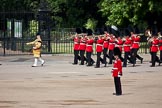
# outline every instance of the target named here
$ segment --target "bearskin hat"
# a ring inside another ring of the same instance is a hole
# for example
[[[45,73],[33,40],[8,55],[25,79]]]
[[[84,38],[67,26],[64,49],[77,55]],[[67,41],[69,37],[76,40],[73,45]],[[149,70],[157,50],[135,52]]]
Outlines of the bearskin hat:
[[[76,28],[76,33],[79,34],[81,33],[81,29],[80,28]]]
[[[87,29],[87,36],[91,36],[92,34],[92,30],[91,29]]]
[[[121,52],[119,48],[117,47],[115,47],[113,51],[114,52],[114,56],[116,55],[120,56],[118,55],[121,55]]]

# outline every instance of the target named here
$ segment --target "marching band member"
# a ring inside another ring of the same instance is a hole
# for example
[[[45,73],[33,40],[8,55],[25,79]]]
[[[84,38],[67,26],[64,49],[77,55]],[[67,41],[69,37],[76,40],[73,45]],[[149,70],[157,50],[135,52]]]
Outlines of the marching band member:
[[[127,67],[127,62],[128,56],[131,56],[131,52],[129,51],[131,51],[130,46],[131,48],[131,41],[130,34],[126,29],[126,38],[124,38],[124,45],[123,43],[124,51],[124,56],[123,67]]]
[[[115,45],[115,36],[112,34],[110,34],[109,44],[108,48],[109,52],[109,64],[112,64],[113,58],[113,52]]]
[[[141,60],[141,64],[143,62],[143,58],[138,55],[137,53],[140,47],[140,36],[139,35],[135,35],[135,34],[131,36],[132,40],[132,47],[131,51],[132,53],[133,67],[135,66],[136,62],[136,58],[139,58]]]
[[[117,47],[121,50],[119,51],[122,52],[123,43],[123,41],[119,35],[116,40],[115,48],[116,47]],[[119,57],[123,63],[124,59],[122,56],[122,53],[119,55]]]
[[[149,40],[151,44],[151,57],[152,65],[149,67],[155,67],[155,63],[158,62],[160,66],[161,61],[160,63],[160,61],[158,57],[157,58],[158,47],[159,41],[156,33],[152,34],[153,38]]]
[[[101,35],[99,35],[97,40],[96,41],[96,45],[97,59],[95,68],[99,68],[100,66],[100,61],[104,61],[102,60],[101,59],[101,54],[103,50],[103,43],[104,41]]]
[[[103,47],[104,48],[103,51],[103,61],[105,65],[104,67],[106,67],[107,63],[106,57],[108,57],[107,50],[108,52],[109,40],[110,36],[109,38],[110,34],[105,30],[104,31],[104,36],[105,34],[104,38]]]
[[[88,62],[87,66],[92,66],[94,63],[94,61],[91,57],[93,50],[93,46],[94,40],[92,36],[92,31],[93,30],[89,29],[86,31],[88,32],[87,36],[86,47],[86,52],[87,64]]]
[[[84,61],[86,61],[86,57],[84,56],[86,47],[87,35],[86,30],[87,29],[83,28],[83,34],[81,35],[84,35],[80,37],[80,43],[79,47],[80,55],[81,62],[80,65],[84,65]]]
[[[43,66],[45,62],[41,57],[41,51],[42,41],[39,33],[37,33],[36,37],[38,38],[32,42],[25,43],[28,45],[33,45],[33,54],[35,59],[34,60],[34,65],[33,63],[32,67],[36,67],[37,65],[38,60],[41,61],[41,66]]]
[[[158,34],[159,44],[160,56],[160,62],[162,62],[162,36],[160,31]]]
[[[76,28],[76,33],[74,37],[73,36],[74,45],[73,50],[74,48],[74,63],[71,64],[75,65],[78,64],[78,59],[80,58],[79,53],[80,37],[79,36],[81,33],[81,29],[80,28]]]
[[[113,95],[120,96],[118,95],[122,95],[122,90],[120,78],[122,75],[122,62],[119,58],[119,55],[121,55],[120,49],[117,47],[115,47],[114,50],[114,54],[115,60],[113,65],[112,74],[112,75],[114,78],[115,91],[117,92],[113,93]]]

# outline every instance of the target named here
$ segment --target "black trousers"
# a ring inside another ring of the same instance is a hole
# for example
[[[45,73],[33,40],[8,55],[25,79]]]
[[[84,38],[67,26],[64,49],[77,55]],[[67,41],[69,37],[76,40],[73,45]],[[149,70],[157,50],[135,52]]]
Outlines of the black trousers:
[[[155,63],[158,62],[159,64],[160,61],[158,55],[157,57],[157,52],[151,52],[151,58],[152,66],[155,66]]]
[[[103,61],[101,57],[101,52],[97,52],[97,56],[96,67],[100,67],[100,61]]]
[[[120,77],[114,77],[114,81],[116,93],[116,95],[122,95],[122,91],[121,84]]]
[[[109,64],[112,64],[113,58],[113,50],[109,50]]]
[[[127,66],[127,60],[129,55],[131,55],[130,52],[126,52],[125,51],[124,56],[123,66]]]
[[[106,48],[104,48],[103,51],[103,61],[105,65],[107,62],[107,61],[106,57],[108,57],[107,51],[109,50]]]
[[[78,64],[79,52],[79,50],[74,50],[74,64]]]
[[[162,61],[162,50],[160,50],[160,61]]]
[[[85,54],[85,50],[80,50],[80,55],[81,61],[81,65],[84,65],[84,61],[86,61],[86,59],[84,55]]]
[[[86,52],[87,64],[88,62],[87,66],[92,66],[92,65],[94,62],[95,61],[91,58],[92,52]]]

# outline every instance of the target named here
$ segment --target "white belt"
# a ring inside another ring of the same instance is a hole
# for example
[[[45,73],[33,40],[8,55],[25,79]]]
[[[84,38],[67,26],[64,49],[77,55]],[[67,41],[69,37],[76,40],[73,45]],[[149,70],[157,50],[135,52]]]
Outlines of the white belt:
[[[104,43],[108,43],[108,41],[104,41]]]
[[[132,42],[135,43],[140,43],[138,42]]]
[[[111,44],[116,44],[114,43],[108,43]]]
[[[119,68],[112,68],[113,70],[117,70]]]
[[[80,45],[87,45],[84,43],[80,43]]]
[[[117,47],[122,47],[122,45],[114,45]]]
[[[154,46],[159,46],[157,45],[151,45]]]
[[[101,44],[95,44],[98,46],[104,46]]]
[[[130,45],[122,45],[125,46],[132,46]]]
[[[85,46],[94,46],[92,45],[88,45],[88,44]]]
[[[74,44],[80,44],[78,42],[74,42]]]

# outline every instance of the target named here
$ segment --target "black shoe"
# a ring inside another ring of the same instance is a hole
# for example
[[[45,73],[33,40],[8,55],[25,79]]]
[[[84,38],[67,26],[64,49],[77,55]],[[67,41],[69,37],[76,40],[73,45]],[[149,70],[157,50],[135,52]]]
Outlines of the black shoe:
[[[95,68],[101,68],[99,66],[95,66]]]
[[[123,67],[128,67],[125,65],[123,65]]]
[[[93,66],[91,65],[85,65],[89,67],[89,66]]]
[[[159,63],[159,67],[162,62],[160,60]]]
[[[155,65],[151,65],[150,67],[155,67]]]
[[[42,67],[45,63],[45,62],[44,59],[41,65]]]
[[[133,64],[133,67],[135,67],[135,64]]]
[[[96,62],[92,61],[92,65]]]
[[[72,63],[73,65],[77,65],[77,63]]]
[[[79,65],[84,65],[84,63],[80,63]]]
[[[116,93],[113,93],[113,95],[116,95]]]
[[[143,62],[143,58],[141,58],[141,65]]]
[[[108,65],[106,64],[103,66],[106,67]]]

